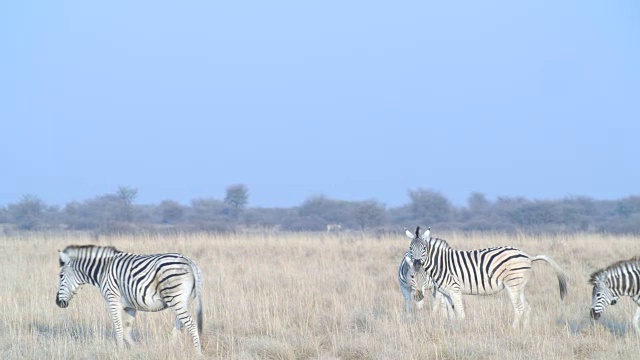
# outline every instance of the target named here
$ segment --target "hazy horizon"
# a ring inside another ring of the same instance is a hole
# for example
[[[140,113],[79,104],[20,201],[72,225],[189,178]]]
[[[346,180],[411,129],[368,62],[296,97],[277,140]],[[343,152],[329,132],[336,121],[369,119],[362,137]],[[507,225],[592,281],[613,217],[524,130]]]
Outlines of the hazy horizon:
[[[412,203],[408,194],[410,190],[421,190],[434,191],[441,194],[450,201],[454,207],[464,207],[468,205],[468,200],[472,193],[468,194],[459,201],[455,201],[450,197],[436,190],[428,188],[417,188],[413,189],[407,189],[405,198],[401,200],[392,202],[385,202],[373,197],[358,199],[348,199],[332,196],[322,192],[310,195],[304,198],[298,203],[279,205],[263,205],[253,203],[252,198],[251,189],[249,189],[248,208],[286,208],[300,206],[307,200],[313,199],[319,197],[324,197],[331,200],[359,201],[376,201],[386,206],[391,208],[404,206]],[[596,201],[617,201],[632,196],[639,196],[636,194],[631,194],[615,198],[599,198],[586,195],[574,194],[563,196],[556,198],[537,198],[518,195],[500,195],[493,197],[486,194],[481,191],[475,192],[484,194],[487,200],[493,203],[500,198],[509,198],[513,199],[520,198],[530,201],[561,201],[568,198],[579,198],[584,197]],[[201,196],[196,196],[186,200],[164,197],[156,201],[140,201],[145,197],[140,194],[145,192],[141,189],[133,188],[138,192],[132,204],[141,205],[158,205],[163,201],[168,200],[175,201],[183,205],[189,206],[193,200],[206,199],[211,198],[222,201],[225,196],[224,188],[219,194],[213,195],[209,194]],[[11,204],[20,202],[26,196],[34,196],[43,201],[50,206],[62,206],[74,202],[82,202],[97,198],[106,195],[116,195],[118,189],[99,194],[91,195],[85,198],[75,198],[67,201],[55,202],[46,201],[47,199],[37,194],[31,193],[26,193],[19,196],[16,200],[5,203],[0,203],[0,207],[5,207]]]
[[[291,1],[214,3],[200,0],[186,4],[144,1],[97,3],[74,1],[43,3],[30,0],[0,4],[0,47],[4,54],[0,75],[0,164],[0,207],[16,202],[29,193],[55,206],[116,192],[120,185],[139,189],[136,204],[156,204],[168,198],[186,204],[198,197],[224,198],[226,186],[244,183],[250,190],[250,207],[294,207],[313,195],[353,201],[374,199],[392,207],[410,202],[406,191],[419,188],[436,190],[460,206],[472,192],[485,193],[490,200],[499,196],[551,199],[578,196],[612,200],[639,194],[640,74],[640,42],[640,4],[630,1],[611,3],[569,1],[560,3],[549,1],[443,3],[358,1],[299,2]]]

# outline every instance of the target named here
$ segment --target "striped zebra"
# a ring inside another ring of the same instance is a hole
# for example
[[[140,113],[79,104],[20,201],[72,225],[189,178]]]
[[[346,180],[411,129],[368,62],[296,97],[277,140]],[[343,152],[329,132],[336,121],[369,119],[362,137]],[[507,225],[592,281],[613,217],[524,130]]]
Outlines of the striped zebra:
[[[201,353],[200,335],[202,331],[202,297],[203,279],[201,271],[193,261],[181,254],[175,253],[148,255],[141,255],[122,252],[113,247],[83,246],[72,245],[59,252],[60,269],[60,281],[55,303],[62,308],[68,307],[70,301],[81,285],[90,284],[99,288],[106,302],[115,327],[117,344],[120,348],[124,343],[132,345],[131,330],[132,323],[137,311],[159,311],[170,307],[176,315],[174,334],[186,326],[190,333],[196,350]],[[188,310],[188,305],[191,299],[195,299],[197,328]]]
[[[597,321],[608,305],[615,305],[620,296],[630,296],[638,306],[634,317],[632,321],[633,327],[640,334],[640,257],[635,257],[628,260],[620,261],[611,265],[604,269],[594,272],[590,277],[589,283],[593,285],[592,298],[591,317]]]
[[[434,290],[434,283],[429,277],[423,269],[415,269],[407,251],[401,262],[398,273],[398,280],[405,302],[406,311],[411,311],[413,302],[416,301],[416,308],[421,309],[424,305],[425,294],[429,292],[434,295],[434,301],[432,305],[432,313],[435,314],[442,304],[448,312],[449,306],[451,305],[450,300],[447,296],[440,292]]]
[[[398,280],[405,302],[406,311],[411,311],[413,302],[416,301],[416,308],[421,309],[424,305],[424,300],[427,290],[433,290],[434,298],[432,306],[432,313],[435,315],[442,304],[448,312],[450,303],[450,298],[445,297],[442,293],[434,290],[434,283],[424,270],[419,268],[415,268],[410,258],[410,253],[407,251],[401,261],[398,272]]]
[[[468,251],[459,251],[451,248],[445,240],[431,237],[428,233],[420,237],[419,226],[414,234],[408,233],[412,239],[409,250],[410,257],[416,267],[422,267],[440,289],[444,293],[450,296],[457,318],[464,319],[465,315],[462,299],[462,294],[478,295],[490,295],[506,289],[514,309],[515,316],[512,325],[517,328],[521,321],[526,327],[530,310],[524,295],[524,290],[531,274],[531,265],[533,261],[543,260],[550,264],[558,277],[561,300],[565,297],[567,290],[567,276],[557,263],[544,254],[532,258],[520,250],[512,247],[497,247]]]
[[[411,262],[408,260],[409,252],[407,252],[401,262],[398,272],[398,280],[405,302],[406,311],[411,311],[413,302],[414,300],[418,309],[422,308],[424,304],[424,292],[422,291],[411,277],[409,273]],[[415,292],[411,290],[415,288]],[[412,286],[412,280],[414,283]]]

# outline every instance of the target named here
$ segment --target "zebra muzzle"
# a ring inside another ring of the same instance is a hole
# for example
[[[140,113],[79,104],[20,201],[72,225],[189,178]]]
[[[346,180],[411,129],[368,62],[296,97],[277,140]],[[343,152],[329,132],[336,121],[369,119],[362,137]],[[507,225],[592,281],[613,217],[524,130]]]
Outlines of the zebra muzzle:
[[[59,299],[59,295],[57,293],[56,298],[56,305],[61,308],[67,308],[69,303],[68,301],[62,300]]]
[[[590,314],[592,319],[597,320],[598,320],[601,314],[598,312],[597,312],[593,309],[592,308]]]

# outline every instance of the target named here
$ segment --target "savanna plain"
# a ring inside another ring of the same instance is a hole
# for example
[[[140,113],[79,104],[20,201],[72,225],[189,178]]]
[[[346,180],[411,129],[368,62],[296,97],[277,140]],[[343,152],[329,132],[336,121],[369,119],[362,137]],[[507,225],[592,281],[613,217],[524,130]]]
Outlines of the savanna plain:
[[[97,288],[85,284],[65,310],[55,306],[59,269],[57,250],[71,244],[90,244],[115,247],[122,251],[141,253],[180,252],[194,259],[204,273],[204,330],[201,336],[204,358],[236,359],[634,359],[640,354],[640,337],[629,325],[636,306],[627,296],[608,309],[597,324],[590,321],[591,287],[587,282],[590,273],[614,262],[640,254],[640,237],[601,234],[511,235],[492,233],[431,233],[447,240],[452,247],[465,250],[504,245],[516,246],[532,256],[546,254],[554,258],[569,275],[568,294],[564,301],[560,300],[557,279],[551,268],[544,262],[534,262],[532,277],[526,289],[526,296],[532,309],[528,328],[513,330],[510,325],[514,313],[505,291],[493,296],[464,296],[467,319],[460,321],[447,320],[444,314],[431,314],[429,303],[422,309],[407,314],[397,280],[397,269],[410,242],[401,232],[376,237],[360,233],[262,233],[92,236],[80,234],[0,234],[0,323],[0,354],[2,358],[23,359],[183,359],[196,357],[188,331],[172,337],[173,315],[170,310],[153,313],[139,312],[134,323],[135,346],[116,350],[113,326],[104,302]]]

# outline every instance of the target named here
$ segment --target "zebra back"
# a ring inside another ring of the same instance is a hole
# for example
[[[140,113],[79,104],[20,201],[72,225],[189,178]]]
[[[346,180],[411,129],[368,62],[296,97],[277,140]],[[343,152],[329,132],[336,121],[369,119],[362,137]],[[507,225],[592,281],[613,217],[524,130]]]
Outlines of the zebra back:
[[[640,294],[640,257],[634,257],[630,259],[619,261],[606,267],[606,268],[595,271],[590,275],[589,282],[591,285],[606,286],[610,288],[620,295],[635,295]]]

